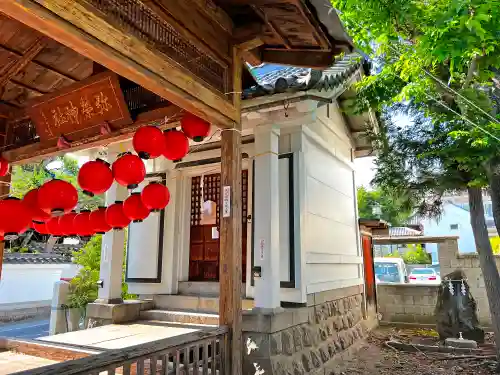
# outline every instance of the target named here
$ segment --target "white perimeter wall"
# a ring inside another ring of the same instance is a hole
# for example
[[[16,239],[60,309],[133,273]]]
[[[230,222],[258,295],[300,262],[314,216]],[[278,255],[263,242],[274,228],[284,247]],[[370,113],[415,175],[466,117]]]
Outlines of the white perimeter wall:
[[[316,123],[303,127],[303,139],[302,144],[304,159],[304,223],[302,229],[302,254],[305,258],[305,281],[307,294],[362,284],[362,260],[358,246],[358,231],[353,163],[351,161],[351,139],[336,105],[332,104],[319,108]]]
[[[72,278],[78,273],[78,266],[71,264],[4,264],[3,266],[0,284],[0,311],[16,308],[17,303],[24,306],[31,304],[38,305],[45,305],[49,306],[53,296],[54,283],[62,278]]]

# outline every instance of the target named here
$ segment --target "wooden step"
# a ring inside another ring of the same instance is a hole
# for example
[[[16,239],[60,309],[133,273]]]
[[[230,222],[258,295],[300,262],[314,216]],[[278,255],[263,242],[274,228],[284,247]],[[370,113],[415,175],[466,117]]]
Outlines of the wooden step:
[[[154,295],[153,298],[156,309],[174,311],[192,311],[206,313],[213,313],[218,314],[219,310],[219,298],[217,297],[196,296],[176,295]],[[254,305],[254,301],[249,299],[242,299],[242,310],[248,310],[252,309]]]
[[[186,311],[164,310],[160,310],[156,309],[152,310],[141,311],[140,318],[144,320],[153,320],[165,322],[179,323],[184,324],[199,325],[203,325],[218,326],[219,322],[219,318],[218,314],[203,313],[194,311]]]

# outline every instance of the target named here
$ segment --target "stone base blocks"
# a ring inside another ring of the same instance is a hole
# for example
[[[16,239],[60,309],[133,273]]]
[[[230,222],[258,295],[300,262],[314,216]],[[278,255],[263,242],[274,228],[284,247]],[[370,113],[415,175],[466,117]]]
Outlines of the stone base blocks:
[[[328,300],[315,304],[320,299],[314,298],[310,307],[288,308],[285,312],[272,315],[245,315],[243,321],[244,364],[243,374],[252,374],[257,373],[279,375],[333,375],[338,364],[353,354],[368,332],[369,321],[363,319],[363,298],[360,287],[352,287],[336,290],[345,296],[332,300]]]

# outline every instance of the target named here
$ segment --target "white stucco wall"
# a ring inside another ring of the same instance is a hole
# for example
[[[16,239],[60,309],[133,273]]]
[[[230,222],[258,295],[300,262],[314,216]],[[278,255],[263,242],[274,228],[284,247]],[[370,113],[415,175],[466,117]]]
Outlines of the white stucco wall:
[[[470,216],[469,212],[449,202],[445,202],[443,205],[443,211],[441,216],[437,219],[426,219],[422,221],[425,235],[434,236],[455,235],[459,236],[458,242],[459,252],[464,253],[477,251],[476,250],[473,233],[470,223]],[[437,244],[426,244],[426,250],[431,253],[437,254]],[[451,229],[451,225],[454,225],[458,223],[458,230]]]
[[[303,136],[304,169],[302,173],[305,180],[304,189],[305,204],[304,209],[305,221],[302,229],[303,241],[302,253],[305,258],[305,279],[307,294],[327,290],[362,284],[362,261],[358,246],[358,231],[354,184],[354,168],[351,158],[351,143],[348,132],[336,107],[332,104],[329,109],[325,106],[318,109],[317,121],[313,124],[304,127]]]
[[[12,309],[19,305],[28,306],[32,304],[39,306],[45,305],[49,306],[52,298],[54,283],[58,281],[62,278],[70,278],[75,276],[78,271],[78,267],[73,264],[4,264],[3,266],[0,284],[0,311]]]

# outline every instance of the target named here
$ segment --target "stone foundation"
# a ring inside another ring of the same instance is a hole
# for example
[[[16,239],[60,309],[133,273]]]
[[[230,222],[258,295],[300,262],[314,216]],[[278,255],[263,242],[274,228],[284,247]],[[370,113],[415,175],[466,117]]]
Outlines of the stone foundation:
[[[124,323],[134,321],[139,319],[141,311],[155,308],[154,307],[154,301],[127,300],[122,303],[116,304],[91,303],[87,305],[86,315],[87,321],[86,328],[93,328],[106,325]]]
[[[304,374],[317,375],[333,375],[339,362],[344,360],[354,352],[371,327],[369,321],[363,318],[363,299],[361,286],[357,286],[319,293],[308,297],[308,307],[288,308],[283,312],[271,315],[253,314],[243,315],[243,343],[244,349],[243,358],[243,374],[253,374],[300,375]]]

